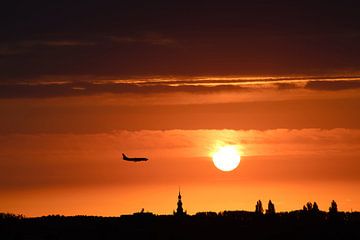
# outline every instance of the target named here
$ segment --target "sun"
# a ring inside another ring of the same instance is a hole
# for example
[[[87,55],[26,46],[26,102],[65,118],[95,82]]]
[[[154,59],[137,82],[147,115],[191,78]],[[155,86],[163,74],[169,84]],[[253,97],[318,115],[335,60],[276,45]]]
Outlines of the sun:
[[[219,170],[226,171],[231,171],[235,169],[239,165],[240,161],[240,154],[236,146],[232,145],[227,145],[229,146],[223,146],[217,149],[212,155],[212,159],[214,164]]]

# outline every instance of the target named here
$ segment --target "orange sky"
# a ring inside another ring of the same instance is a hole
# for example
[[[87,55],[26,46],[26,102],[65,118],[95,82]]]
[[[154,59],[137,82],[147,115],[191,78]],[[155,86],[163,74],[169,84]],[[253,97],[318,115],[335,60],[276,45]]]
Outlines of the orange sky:
[[[237,209],[254,210],[255,203],[260,198],[265,204],[269,199],[273,200],[277,209],[282,211],[299,209],[308,201],[318,201],[320,208],[326,211],[332,199],[337,201],[340,210],[360,210],[360,196],[358,192],[360,185],[360,111],[360,93],[356,85],[340,85],[353,80],[339,78],[319,87],[296,80],[294,85],[281,88],[268,81],[258,83],[252,80],[246,90],[224,87],[210,91],[197,88],[169,91],[167,82],[166,90],[147,92],[106,93],[98,92],[91,94],[59,95],[55,97],[17,97],[0,99],[0,212],[11,212],[34,216],[53,214],[75,215],[80,214],[113,216],[143,209],[157,213],[171,213],[175,209],[178,186],[182,189],[184,205],[188,212],[233,210]],[[241,149],[242,157],[239,167],[235,171],[224,173],[214,167],[209,154],[218,143],[236,145]],[[120,157],[122,151],[131,156],[148,156],[150,161],[142,163],[123,162]],[[172,84],[183,86],[188,84],[172,78]],[[221,86],[230,86],[232,80],[225,79]],[[196,85],[202,82],[198,79],[190,79]],[[290,81],[280,80],[281,85]]]

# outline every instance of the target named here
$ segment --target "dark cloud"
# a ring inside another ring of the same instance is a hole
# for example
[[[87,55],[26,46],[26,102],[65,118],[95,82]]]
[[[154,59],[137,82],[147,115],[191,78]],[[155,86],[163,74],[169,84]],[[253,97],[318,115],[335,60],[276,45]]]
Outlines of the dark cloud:
[[[360,88],[360,81],[358,80],[351,80],[347,81],[310,81],[306,84],[305,88],[308,89],[315,90],[334,91],[352,89],[356,89]]]
[[[114,43],[119,44],[123,44],[140,43],[152,45],[169,46],[173,46],[177,45],[177,41],[174,39],[172,39],[157,33],[147,33],[140,36],[112,36],[108,38]]]
[[[26,52],[26,49],[22,49],[18,47],[10,46],[6,45],[2,45],[1,47],[0,45],[0,57],[3,56],[8,56],[22,54]]]
[[[175,39],[168,38],[160,34],[154,33],[149,33],[139,36],[108,36],[93,38],[95,39],[60,38],[36,39],[7,43],[0,44],[0,55],[15,55],[25,54],[30,52],[34,53],[45,50],[47,51],[51,51],[51,48],[62,48],[67,47],[71,48],[84,47],[88,50],[96,46],[99,47],[103,47],[104,45],[119,44],[143,44],[165,46],[176,46],[177,43]]]
[[[247,89],[239,86],[224,85],[212,86],[200,86],[184,85],[180,86],[158,85],[145,85],[143,86],[135,84],[109,83],[102,84],[84,83],[66,83],[62,84],[36,84],[38,85],[21,84],[11,85],[13,84],[1,85],[0,92],[0,98],[41,98],[58,97],[77,96],[92,95],[106,93],[120,94],[131,93],[143,94],[166,93],[176,92],[199,93],[211,93],[225,91],[237,91],[244,90]]]
[[[231,92],[256,91],[273,87],[279,90],[285,90],[305,88],[311,90],[322,91],[348,90],[360,88],[360,80],[354,80],[360,78],[352,77],[347,78],[343,77],[310,77],[306,78],[300,77],[292,78],[268,78],[254,80],[248,79],[185,79],[160,80],[152,79],[139,81],[135,79],[129,80],[120,80],[116,81],[99,79],[84,81],[85,80],[75,81],[61,81],[61,79],[50,82],[32,81],[13,84],[13,83],[0,84],[0,98],[44,98],[93,95],[109,93],[114,94],[143,94],[170,93],[181,92],[197,94],[206,94],[222,92],[226,91]],[[77,78],[73,76],[68,78]],[[333,79],[331,80],[323,80],[325,79]],[[305,87],[303,82],[306,82]]]
[[[300,86],[294,83],[276,83],[275,85],[277,86],[279,90],[287,90],[292,89],[301,88]]]
[[[93,46],[97,44],[94,42],[64,39],[55,39],[53,40],[32,40],[16,42],[2,44],[2,46],[0,42],[0,58],[1,56],[5,57],[11,55],[23,55],[31,53],[31,54],[45,48],[77,47],[92,46]]]
[[[48,41],[40,40],[36,40],[20,42],[18,45],[21,47],[27,47],[29,48],[38,46],[57,47],[69,47],[88,46],[92,46],[96,44],[93,42],[82,41],[74,40],[58,39],[56,40],[46,40]]]
[[[252,74],[325,73],[329,71],[356,70],[360,67],[360,25],[360,4],[356,1],[274,1],[249,1],[205,2],[197,1],[135,1],[60,1],[56,2],[42,1],[30,2],[26,1],[14,2],[8,1],[2,5],[0,17],[0,80],[29,79],[46,74],[59,75],[65,74],[69,75],[80,74],[125,76],[154,74],[158,75],[217,74]]]

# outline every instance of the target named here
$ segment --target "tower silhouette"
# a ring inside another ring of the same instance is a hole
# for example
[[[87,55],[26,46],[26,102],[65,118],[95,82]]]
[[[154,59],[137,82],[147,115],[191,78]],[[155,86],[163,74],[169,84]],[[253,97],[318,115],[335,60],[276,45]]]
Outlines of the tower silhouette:
[[[183,204],[182,205],[182,200],[181,200],[182,198],[181,193],[179,188],[178,199],[176,213],[174,210],[174,215],[179,216],[181,216],[186,215],[186,211],[184,211],[182,206]]]

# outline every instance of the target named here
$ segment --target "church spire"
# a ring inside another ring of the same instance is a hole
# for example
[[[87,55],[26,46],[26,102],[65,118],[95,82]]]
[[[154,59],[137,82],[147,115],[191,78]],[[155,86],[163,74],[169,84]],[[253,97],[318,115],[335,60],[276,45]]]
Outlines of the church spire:
[[[173,213],[178,216],[186,215],[186,210],[185,213],[182,206],[182,202],[181,198],[182,198],[181,194],[180,187],[179,188],[178,199],[176,212]]]

